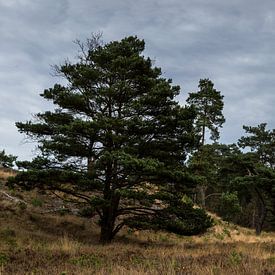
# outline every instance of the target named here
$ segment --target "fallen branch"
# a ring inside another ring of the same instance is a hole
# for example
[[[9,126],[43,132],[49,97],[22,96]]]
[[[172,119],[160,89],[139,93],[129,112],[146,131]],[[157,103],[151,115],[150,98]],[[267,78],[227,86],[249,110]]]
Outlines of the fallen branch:
[[[2,194],[10,200],[17,202],[16,203],[20,202],[26,204],[27,206],[28,203],[23,200],[20,199],[12,196],[7,193],[3,191],[0,191],[1,195]]]

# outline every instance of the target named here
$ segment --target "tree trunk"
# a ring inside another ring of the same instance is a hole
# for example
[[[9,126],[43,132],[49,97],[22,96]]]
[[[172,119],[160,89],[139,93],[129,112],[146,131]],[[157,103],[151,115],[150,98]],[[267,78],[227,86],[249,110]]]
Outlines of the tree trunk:
[[[107,244],[111,242],[113,238],[113,228],[107,224],[102,224],[101,226],[100,239],[100,243],[103,244]]]
[[[265,206],[261,205],[258,209],[258,213],[256,223],[255,232],[256,230],[256,235],[260,235],[261,234],[264,223],[266,216],[266,211]]]
[[[200,185],[199,184],[198,189],[200,196],[200,202],[201,206],[205,209],[206,207],[206,191],[207,187],[204,185]]]
[[[93,158],[89,157],[87,161],[87,170],[89,175],[92,175],[94,167],[93,168],[94,162]]]
[[[252,220],[252,222],[251,223],[253,228],[256,228],[256,217],[255,219],[256,215],[256,210],[253,206]]]
[[[258,196],[257,201],[257,216],[256,220],[255,229],[256,235],[260,235],[261,234],[265,219],[266,219],[267,212],[265,204],[263,199],[259,192],[257,192]]]
[[[203,209],[204,208],[205,210],[206,206],[206,188],[208,188],[204,185],[199,185],[198,188],[200,196],[200,203]],[[204,145],[205,141],[205,137],[206,119],[206,107],[204,110],[204,114],[202,130],[202,140],[201,145],[199,149],[201,155],[199,159],[199,163],[201,163],[202,159],[202,153],[201,149]]]
[[[110,243],[113,239],[114,238],[116,233],[115,230],[115,224],[117,216],[117,212],[120,199],[120,195],[118,194],[113,193],[109,202],[111,204],[103,208],[103,216],[101,220],[101,228],[100,239],[100,243],[105,244]]]

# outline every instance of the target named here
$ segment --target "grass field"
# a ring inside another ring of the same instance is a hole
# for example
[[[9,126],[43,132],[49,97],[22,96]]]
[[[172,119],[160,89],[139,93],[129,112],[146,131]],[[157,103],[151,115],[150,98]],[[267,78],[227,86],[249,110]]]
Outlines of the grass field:
[[[219,218],[214,216],[216,225],[204,235],[192,237],[181,237],[163,232],[139,231],[134,232],[126,229],[118,236],[112,244],[103,246],[98,243],[98,228],[94,221],[67,214],[55,214],[43,213],[47,205],[42,195],[31,193],[25,196],[20,193],[8,193],[28,202],[27,207],[24,203],[10,200],[6,197],[0,195],[0,275],[12,274],[16,275],[31,274],[64,275],[74,274],[78,275],[91,274],[222,274],[275,274],[275,233],[264,233],[259,237],[255,236],[253,231],[223,222]],[[2,188],[5,192],[9,191]]]

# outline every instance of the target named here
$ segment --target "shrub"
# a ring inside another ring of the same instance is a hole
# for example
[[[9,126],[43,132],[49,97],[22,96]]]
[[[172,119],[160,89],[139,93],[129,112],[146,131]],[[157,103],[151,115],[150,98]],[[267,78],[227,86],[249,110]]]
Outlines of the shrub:
[[[181,207],[177,206],[178,207],[169,207],[158,211],[158,214],[153,216],[143,216],[139,218],[135,217],[135,219],[128,218],[127,224],[130,228],[141,229],[152,229],[152,224],[155,225],[153,229],[158,230],[162,230],[175,233],[181,235],[185,235],[187,236],[200,234],[204,232],[213,225],[213,221],[211,217],[207,215],[203,209],[197,208],[193,208],[190,204],[186,204],[182,203]]]
[[[41,199],[37,198],[33,198],[31,202],[31,204],[35,207],[42,207],[43,205],[43,201]]]
[[[223,218],[223,219],[227,221],[231,221],[236,215],[240,213],[242,209],[241,208],[238,197],[237,192],[229,193],[231,192],[227,192],[222,194],[220,204],[219,213]]]
[[[4,253],[0,253],[0,266],[5,266],[3,265],[7,264],[8,260],[9,262],[9,257],[5,254]]]

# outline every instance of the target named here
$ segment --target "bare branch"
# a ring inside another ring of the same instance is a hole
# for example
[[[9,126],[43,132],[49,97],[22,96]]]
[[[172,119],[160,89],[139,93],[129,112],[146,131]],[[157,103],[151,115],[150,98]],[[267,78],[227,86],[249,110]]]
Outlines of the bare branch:
[[[10,200],[17,202],[15,203],[21,202],[19,203],[23,203],[27,205],[28,203],[23,200],[20,199],[12,196],[7,193],[3,191],[0,191],[1,195],[2,194]]]

